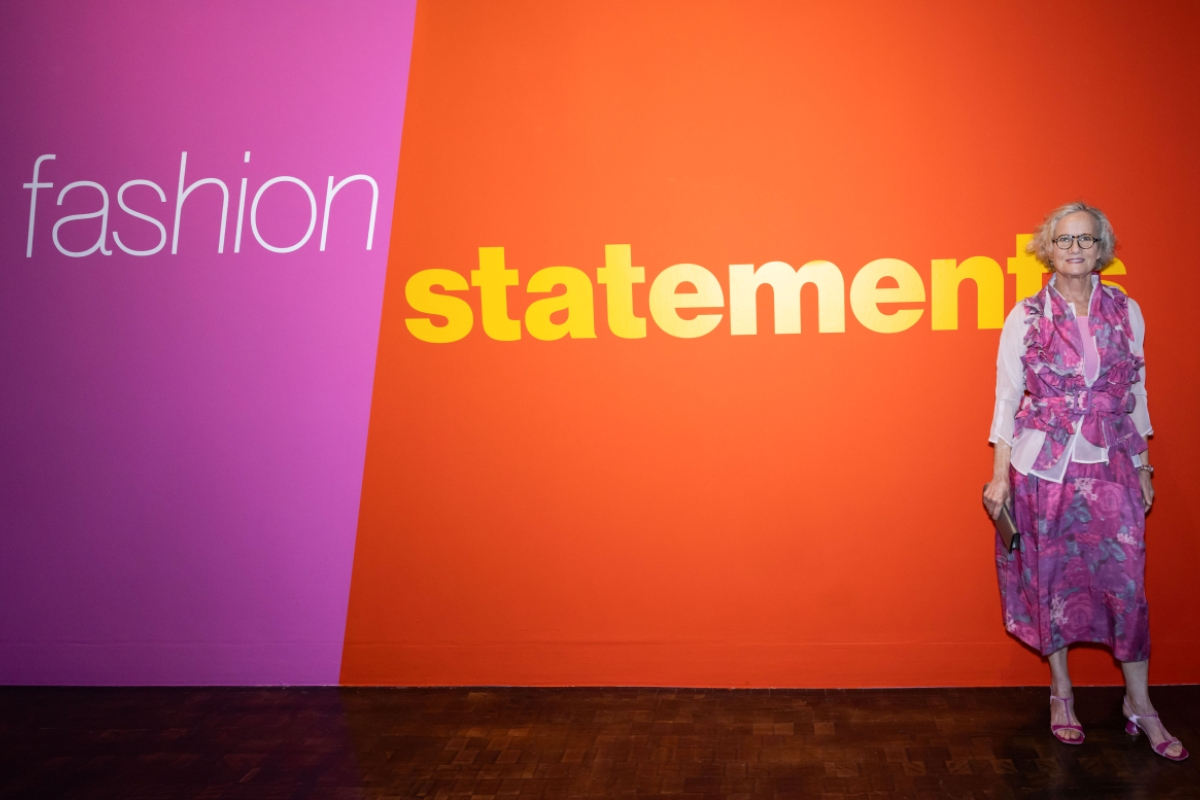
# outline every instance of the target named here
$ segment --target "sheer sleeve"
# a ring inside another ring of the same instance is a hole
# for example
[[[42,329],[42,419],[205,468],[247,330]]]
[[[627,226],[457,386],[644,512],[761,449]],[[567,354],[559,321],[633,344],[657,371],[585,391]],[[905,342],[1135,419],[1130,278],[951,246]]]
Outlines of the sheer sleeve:
[[[1140,371],[1139,378],[1133,385],[1131,391],[1135,398],[1135,408],[1131,413],[1131,417],[1139,433],[1144,437],[1151,435],[1153,430],[1148,411],[1147,394],[1145,386],[1146,370],[1144,365]],[[1130,297],[1128,304],[1130,323],[1133,335],[1131,350],[1136,355],[1144,357],[1144,348],[1145,326],[1144,318],[1137,303]]]
[[[1002,440],[1010,445],[1014,444],[1014,433],[1015,415],[1025,391],[1025,375],[1021,357],[1024,347],[1026,315],[1024,303],[1018,303],[1008,315],[1001,334],[997,359],[997,375],[994,411],[989,441],[993,443]]]

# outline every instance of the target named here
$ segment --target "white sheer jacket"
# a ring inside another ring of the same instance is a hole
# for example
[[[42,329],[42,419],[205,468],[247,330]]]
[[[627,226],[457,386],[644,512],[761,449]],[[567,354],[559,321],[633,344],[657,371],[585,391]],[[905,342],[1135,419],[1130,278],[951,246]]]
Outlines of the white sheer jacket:
[[[1046,432],[1027,428],[1014,437],[1015,416],[1025,392],[1025,372],[1022,357],[1026,349],[1024,342],[1028,320],[1024,302],[1019,302],[1008,315],[1001,334],[997,362],[996,398],[989,442],[1004,440],[1012,447],[1011,465],[1017,472],[1057,483],[1062,482],[1069,462],[1084,463],[1108,463],[1107,448],[1098,447],[1083,437],[1078,425],[1057,463],[1044,470],[1034,470],[1033,465],[1044,443]],[[1144,366],[1138,380],[1131,388],[1136,404],[1131,417],[1139,433],[1145,438],[1153,433],[1148,411]],[[1099,357],[1094,339],[1088,330],[1085,317],[1077,317],[1085,345],[1086,383],[1090,387],[1098,375]],[[1128,308],[1133,339],[1131,343],[1132,353],[1143,356],[1145,324],[1138,304],[1130,297]],[[1100,279],[1093,274],[1093,290],[1088,314],[1093,312],[1100,293],[1097,289]],[[1057,292],[1053,276],[1046,291]],[[1067,303],[1071,315],[1075,314],[1073,304]],[[1140,458],[1134,456],[1135,464],[1141,464]]]

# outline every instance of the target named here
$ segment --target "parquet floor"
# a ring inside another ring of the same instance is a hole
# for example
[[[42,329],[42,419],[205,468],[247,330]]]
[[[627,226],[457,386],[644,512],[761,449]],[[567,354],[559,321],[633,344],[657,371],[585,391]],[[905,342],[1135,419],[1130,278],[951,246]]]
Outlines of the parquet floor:
[[[1088,737],[1084,747],[1060,746],[1048,734],[1046,688],[886,690],[440,689],[148,689],[0,688],[0,798],[504,798],[604,796],[882,798],[1200,798],[1200,755],[1177,765],[1153,755],[1144,739],[1131,740],[1122,733],[1119,688],[1077,688],[1079,712]],[[1200,751],[1200,686],[1155,688],[1154,698],[1168,725],[1195,751]]]

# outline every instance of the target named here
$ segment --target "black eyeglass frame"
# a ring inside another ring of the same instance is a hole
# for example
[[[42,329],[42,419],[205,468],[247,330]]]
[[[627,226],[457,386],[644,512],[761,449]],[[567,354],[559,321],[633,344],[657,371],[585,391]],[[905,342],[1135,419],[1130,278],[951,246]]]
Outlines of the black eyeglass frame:
[[[1099,238],[1089,234],[1081,234],[1077,235],[1063,235],[1052,239],[1053,244],[1059,249],[1064,250],[1069,250],[1075,243],[1079,244],[1080,249],[1089,249],[1099,242]],[[1086,238],[1087,243],[1083,242]],[[1062,244],[1065,240],[1066,244]]]

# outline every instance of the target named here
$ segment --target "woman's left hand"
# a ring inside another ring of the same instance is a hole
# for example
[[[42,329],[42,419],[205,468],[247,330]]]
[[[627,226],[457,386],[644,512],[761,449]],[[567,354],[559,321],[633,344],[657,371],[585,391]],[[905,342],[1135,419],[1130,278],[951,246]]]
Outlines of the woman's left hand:
[[[1152,482],[1151,474],[1145,470],[1138,470],[1144,507],[1144,511],[1149,512],[1154,501],[1155,491]]]

